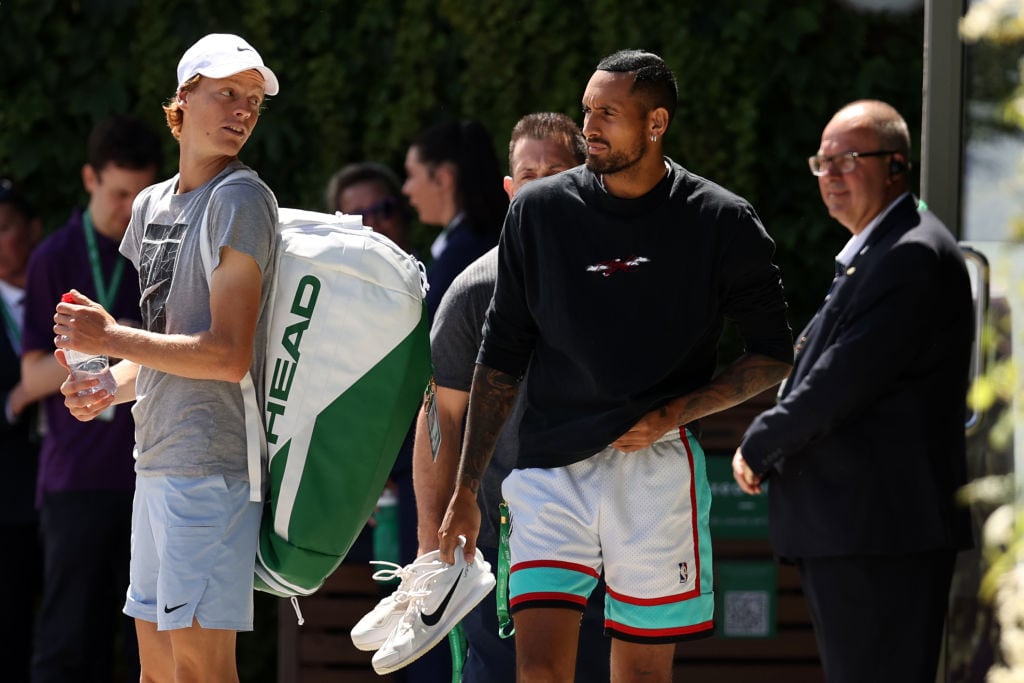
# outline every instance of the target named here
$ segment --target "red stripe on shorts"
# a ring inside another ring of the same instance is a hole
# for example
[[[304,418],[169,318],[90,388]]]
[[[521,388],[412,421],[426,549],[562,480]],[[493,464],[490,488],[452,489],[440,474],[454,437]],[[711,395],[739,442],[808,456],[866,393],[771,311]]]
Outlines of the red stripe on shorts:
[[[567,593],[555,592],[535,592],[533,593],[528,593],[515,597],[510,600],[510,607],[514,607],[521,603],[535,601],[548,601],[569,602],[585,606],[588,600],[585,597]]]
[[[620,602],[640,606],[651,606],[669,604],[685,601],[700,595],[694,591],[689,591],[685,593],[652,598],[642,598],[625,595],[615,591],[610,587],[606,586],[606,591],[609,596]]]
[[[700,540],[698,526],[698,514],[696,493],[694,460],[685,425],[679,431],[681,440],[685,448],[691,474],[690,481],[690,495],[693,548],[696,567],[695,583],[692,593],[701,594],[701,586],[700,582],[701,574]]]
[[[712,629],[714,621],[710,620],[697,624],[679,627],[659,629],[645,629],[633,627],[610,620],[605,620],[605,629],[613,629],[622,633],[636,636],[653,638],[664,637],[670,637],[686,635]]]
[[[514,564],[511,568],[511,572],[535,568],[556,568],[586,574],[595,578],[599,578],[599,573],[590,567],[576,563],[554,560],[534,560]]]

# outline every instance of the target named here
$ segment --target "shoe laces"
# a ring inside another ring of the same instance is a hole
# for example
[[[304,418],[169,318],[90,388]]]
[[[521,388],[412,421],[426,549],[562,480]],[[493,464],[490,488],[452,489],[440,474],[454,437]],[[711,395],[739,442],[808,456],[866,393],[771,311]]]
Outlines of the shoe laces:
[[[411,569],[388,561],[376,560],[371,560],[370,565],[383,565],[384,568],[376,570],[372,575],[372,580],[380,582],[389,582],[399,577],[403,581],[412,574]]]
[[[424,600],[433,593],[431,583],[433,579],[447,571],[454,569],[454,565],[444,565],[417,577],[409,591],[404,592],[408,596],[409,604],[400,622],[400,626],[409,626],[417,614],[422,611]]]
[[[418,558],[408,565],[402,566],[392,562],[380,560],[372,560],[369,564],[384,566],[372,574],[372,579],[379,582],[389,582],[399,577],[400,582],[397,588],[389,597],[393,603],[400,604],[407,602],[413,597],[414,586],[418,584],[418,578],[436,573],[437,569],[424,573],[424,569],[437,561],[432,558],[428,560],[425,555]]]

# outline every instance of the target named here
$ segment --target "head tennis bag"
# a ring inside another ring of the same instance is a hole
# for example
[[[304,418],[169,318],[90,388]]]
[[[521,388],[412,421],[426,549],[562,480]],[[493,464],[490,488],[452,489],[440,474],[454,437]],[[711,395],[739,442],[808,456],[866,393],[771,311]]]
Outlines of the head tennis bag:
[[[430,376],[429,330],[424,298],[426,283],[421,264],[388,239],[362,226],[360,218],[281,208],[279,212],[279,245],[267,343],[264,421],[256,425],[257,445],[268,455],[269,499],[264,509],[256,563],[255,589],[285,597],[306,596],[316,591],[341,562],[371,514],[415,414]],[[251,381],[242,381],[253,398],[246,400],[247,421],[255,396]],[[249,439],[250,460],[262,457]],[[203,247],[213,249],[204,233]]]
[[[428,317],[424,303],[425,279],[419,262],[386,238],[362,226],[359,216],[335,216],[280,208],[280,243],[266,360],[265,423],[269,460],[269,499],[261,526],[256,569],[256,589],[284,596],[309,595],[318,589],[343,559],[374,508],[417,409],[431,372]]]

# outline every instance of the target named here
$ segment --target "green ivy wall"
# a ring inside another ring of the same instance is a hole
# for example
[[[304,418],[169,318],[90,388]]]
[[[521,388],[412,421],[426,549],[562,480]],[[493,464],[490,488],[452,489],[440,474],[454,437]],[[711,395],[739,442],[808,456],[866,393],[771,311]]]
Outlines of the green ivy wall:
[[[72,204],[85,202],[79,176],[87,133],[94,122],[112,112],[132,112],[163,130],[161,103],[174,94],[176,61],[187,46],[206,32],[237,32],[254,44],[281,79],[282,93],[272,100],[242,157],[268,181],[283,205],[320,209],[322,188],[332,172],[346,162],[371,158],[389,163],[400,173],[407,143],[421,127],[444,117],[475,117],[487,124],[504,159],[509,129],[522,114],[540,110],[560,110],[579,119],[579,98],[598,59],[621,47],[641,47],[660,53],[679,76],[680,107],[666,139],[667,154],[693,170],[750,198],[775,240],[796,328],[810,317],[831,276],[830,258],[845,240],[844,230],[826,216],[804,159],[816,150],[821,128],[834,110],[852,99],[877,96],[903,111],[918,141],[922,82],[922,14],[863,13],[838,0],[718,0],[587,0],[364,0],[225,2],[218,0],[0,0],[0,172],[23,183],[51,228],[62,222]],[[175,142],[166,134],[167,176],[174,170]]]

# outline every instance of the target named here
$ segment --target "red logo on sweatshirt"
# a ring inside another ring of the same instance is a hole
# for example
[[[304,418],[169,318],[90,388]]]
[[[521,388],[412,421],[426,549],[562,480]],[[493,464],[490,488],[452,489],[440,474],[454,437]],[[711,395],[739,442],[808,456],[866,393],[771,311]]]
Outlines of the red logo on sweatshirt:
[[[587,271],[599,273],[604,277],[608,277],[615,273],[624,272],[630,272],[636,270],[641,264],[649,262],[651,260],[645,257],[632,256],[625,258],[618,258],[601,262],[587,267]]]

